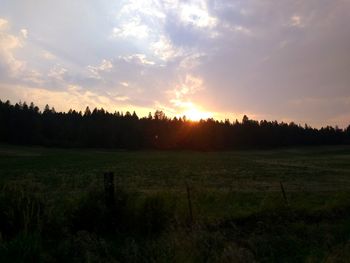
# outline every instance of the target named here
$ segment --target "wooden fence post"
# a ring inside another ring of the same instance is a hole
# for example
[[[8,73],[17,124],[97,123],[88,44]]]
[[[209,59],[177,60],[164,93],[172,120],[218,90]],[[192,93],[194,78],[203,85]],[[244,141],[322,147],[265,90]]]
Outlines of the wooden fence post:
[[[186,183],[187,196],[188,202],[189,214],[190,224],[191,228],[193,223],[193,218],[192,203],[190,189],[189,185]]]
[[[289,206],[288,200],[286,195],[284,187],[281,181],[280,183],[281,191],[286,205]]]
[[[110,206],[114,204],[114,173],[112,172],[105,172],[104,175],[104,185],[105,197],[105,201],[107,206]]]

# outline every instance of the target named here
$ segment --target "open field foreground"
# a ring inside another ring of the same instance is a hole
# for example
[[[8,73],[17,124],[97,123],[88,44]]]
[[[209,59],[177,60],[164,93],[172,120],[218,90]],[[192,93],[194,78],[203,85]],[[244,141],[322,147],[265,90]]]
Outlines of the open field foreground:
[[[296,148],[276,150],[223,152],[174,152],[142,151],[135,152],[96,150],[70,150],[4,146],[0,147],[0,262],[350,262],[350,146]],[[106,203],[104,189],[103,173],[110,171],[115,173],[115,201],[111,204]]]

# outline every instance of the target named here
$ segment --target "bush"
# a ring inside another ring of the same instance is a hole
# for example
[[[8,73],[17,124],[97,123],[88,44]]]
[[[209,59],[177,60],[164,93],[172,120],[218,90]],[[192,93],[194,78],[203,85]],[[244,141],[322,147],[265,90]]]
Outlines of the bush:
[[[0,195],[0,232],[3,239],[8,240],[15,237],[17,234],[22,233],[25,235],[35,232],[40,232],[42,227],[44,206],[39,197],[33,194],[33,189],[27,186],[25,187],[20,184],[7,184],[9,185],[3,186]]]
[[[143,203],[140,209],[138,216],[138,224],[140,232],[144,235],[149,236],[157,235],[164,231],[168,225],[171,217],[171,212],[170,207],[166,205],[164,199],[159,196],[152,196],[146,198]]]

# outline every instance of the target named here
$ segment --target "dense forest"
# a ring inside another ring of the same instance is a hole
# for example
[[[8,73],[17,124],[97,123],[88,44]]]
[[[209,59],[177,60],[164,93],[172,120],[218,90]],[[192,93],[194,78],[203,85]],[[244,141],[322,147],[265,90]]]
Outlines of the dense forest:
[[[182,149],[205,150],[225,150],[247,148],[268,148],[299,145],[350,144],[350,126],[346,129],[333,128],[329,126],[324,128],[316,129],[307,125],[303,126],[297,124],[263,120],[259,122],[244,116],[242,121],[219,121],[212,119],[202,120],[198,122],[188,121],[186,117],[169,119],[162,111],[156,111],[152,116],[151,112],[148,117],[139,118],[136,113],[120,112],[109,113],[103,109],[90,110],[88,106],[84,113],[73,110],[66,112],[57,112],[47,105],[42,112],[35,104],[17,103],[13,105],[8,101],[4,102],[0,101],[0,142],[4,143],[24,145],[39,145],[57,147],[92,147],[130,149]]]

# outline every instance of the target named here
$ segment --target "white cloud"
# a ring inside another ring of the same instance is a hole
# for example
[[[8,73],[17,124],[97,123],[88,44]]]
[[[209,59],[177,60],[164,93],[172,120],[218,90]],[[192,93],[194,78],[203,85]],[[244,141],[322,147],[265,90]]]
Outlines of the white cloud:
[[[193,53],[195,54],[190,54],[186,56],[184,56],[179,65],[179,67],[184,69],[185,70],[191,70],[197,67],[201,64],[200,61],[201,58],[205,57],[205,53]]]
[[[133,54],[128,56],[124,56],[118,57],[121,59],[127,62],[132,63],[146,65],[153,65],[156,63],[153,61],[148,59],[146,55],[144,54]]]
[[[166,16],[165,12],[164,14],[163,6],[167,4],[167,1],[149,0],[128,0],[123,6],[119,13],[119,16],[127,15],[135,12],[140,13],[141,13],[146,16],[153,17],[157,19],[164,19]],[[177,2],[172,0],[171,0],[170,2]]]
[[[0,18],[0,30],[5,30],[6,29],[8,25],[8,21],[6,19]]]
[[[127,96],[125,96],[118,94],[120,93],[110,92],[106,92],[106,95],[108,95],[108,97],[115,101],[124,102],[128,101],[131,99]]]
[[[194,109],[196,108],[195,104],[191,101],[191,95],[192,95],[204,89],[203,85],[203,81],[201,78],[193,76],[194,75],[187,74],[184,78],[180,80],[180,83],[175,85],[175,88],[167,91],[168,96],[170,100],[171,101],[169,101],[173,108],[173,110],[179,112],[179,109],[182,113],[185,110]]]
[[[189,107],[201,104],[211,110],[226,112],[258,112],[262,114],[298,120],[303,117],[307,109],[292,116],[298,107],[286,106],[289,100],[314,94],[326,97],[333,95],[349,97],[349,67],[349,15],[350,2],[344,0],[324,1],[312,0],[308,1],[292,0],[274,2],[257,0],[236,1],[182,0],[144,0],[90,1],[77,0],[83,8],[71,9],[68,0],[63,0],[37,8],[33,5],[19,4],[20,0],[13,0],[4,6],[3,13],[11,14],[11,22],[0,17],[0,62],[1,86],[5,82],[44,87],[68,91],[65,86],[68,82],[77,84],[84,90],[94,90],[97,96],[112,97],[119,103],[124,100],[131,104],[135,101],[140,105],[154,106],[154,101],[173,109],[182,104]],[[326,108],[327,103],[314,105],[315,116],[338,114],[337,109],[345,111],[339,103]],[[106,101],[95,96],[96,101]],[[63,16],[71,23],[64,23]],[[171,86],[171,92],[165,92]],[[55,13],[49,12],[54,7]]]
[[[26,38],[24,39],[28,38],[28,30],[26,29],[21,29],[20,32],[23,38]]]
[[[56,65],[49,71],[48,76],[50,78],[52,78],[56,80],[62,80],[60,81],[64,80],[64,77],[67,72],[67,69],[62,67],[61,65]]]
[[[36,70],[26,70],[23,75],[22,78],[23,80],[28,81],[35,84],[42,84],[44,82],[43,79],[43,74]]]
[[[120,86],[121,85],[125,87],[128,87],[129,85],[129,83],[127,82],[120,82]]]
[[[9,33],[8,30],[8,21],[4,19],[0,19],[0,63],[5,65],[11,76],[17,75],[20,71],[24,69],[25,65],[25,62],[20,60],[15,57],[14,52],[19,49],[23,47],[23,43],[20,38],[16,36]]]
[[[201,28],[210,28],[214,27],[217,23],[217,19],[209,14],[208,8],[206,2],[202,0],[197,0],[199,1],[191,1],[184,3],[181,4],[180,7],[179,15],[180,19],[184,24],[188,25],[192,25]]]
[[[110,72],[113,67],[112,61],[104,59],[101,62],[101,64],[97,66],[93,66],[89,65],[87,68],[90,73],[89,77],[97,79],[102,79],[101,74],[101,73],[106,72]]]
[[[139,17],[135,17],[124,23],[121,26],[113,28],[112,37],[115,38],[121,37],[122,38],[126,38],[131,37],[140,39],[145,38],[149,36],[150,30],[148,26],[144,24],[142,24],[141,20]]]
[[[249,35],[251,34],[251,30],[246,27],[242,26],[234,26],[233,29],[234,31],[239,32],[244,34]]]
[[[97,68],[101,71],[105,71],[109,72],[113,67],[113,63],[112,65],[111,61],[105,59],[103,60],[102,61],[99,67]]]
[[[29,32],[25,29],[21,29],[18,36],[11,34],[10,29],[10,25],[8,21],[0,18],[0,63],[5,69],[8,76],[14,79],[18,78],[17,79],[21,81],[30,82],[37,84],[41,84],[43,82],[42,78],[42,74],[38,71],[27,66],[27,62],[22,59],[18,59],[15,53],[25,47],[25,41]]]
[[[303,24],[301,16],[295,15],[293,15],[290,19],[290,26],[297,27],[304,27],[304,24]]]
[[[171,61],[175,58],[184,55],[182,47],[176,46],[167,32],[167,24],[169,17],[176,18],[175,22],[184,24],[186,26],[191,26],[200,29],[205,29],[211,31],[201,31],[209,38],[215,38],[218,33],[211,30],[217,23],[217,19],[210,15],[207,3],[203,0],[195,0],[186,2],[174,1],[167,1],[149,0],[143,1],[137,0],[133,0],[122,4],[116,15],[116,24],[111,34],[112,38],[117,38],[125,41],[130,45],[142,50],[146,53],[152,52],[152,55],[158,59],[155,63],[162,63]],[[139,39],[141,42],[135,42],[135,39]]]
[[[225,31],[230,31],[226,33],[234,33],[243,35],[248,36],[253,36],[253,34],[252,29],[251,29],[246,26],[234,24],[226,22],[222,22],[221,24],[220,22],[221,29]],[[227,37],[224,32],[220,31],[219,31],[223,37]]]
[[[140,116],[146,116],[149,112],[154,110],[151,108],[129,105],[129,97],[118,94],[107,93],[103,95],[86,89],[78,85],[68,85],[59,90],[49,90],[41,88],[24,86],[22,85],[0,85],[0,92],[2,95],[2,99],[8,99],[13,102],[16,102],[20,100],[28,102],[33,102],[42,108],[47,104],[55,107],[56,110],[61,111],[67,111],[72,109],[84,111],[88,105],[91,109],[95,107],[102,108],[111,112],[116,110],[123,111],[131,111],[135,110]]]
[[[203,81],[201,78],[191,75],[187,74],[181,84],[176,86],[175,92],[176,98],[182,98],[183,96],[193,94],[203,89]]]
[[[57,59],[55,58],[57,57],[48,51],[42,51],[42,57],[48,60],[52,60]]]
[[[166,61],[174,58],[180,55],[181,55],[181,50],[174,47],[169,39],[163,35],[161,35],[158,40],[152,43],[150,48],[157,57],[162,60]]]

